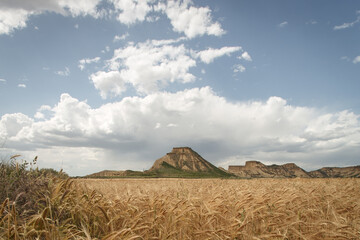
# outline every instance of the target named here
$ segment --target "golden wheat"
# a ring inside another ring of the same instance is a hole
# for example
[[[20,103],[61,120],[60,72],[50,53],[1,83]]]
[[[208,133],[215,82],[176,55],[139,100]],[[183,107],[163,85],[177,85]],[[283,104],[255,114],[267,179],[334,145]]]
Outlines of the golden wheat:
[[[360,239],[360,179],[262,179],[240,180],[202,179],[81,179],[71,180],[62,181],[54,181],[48,193],[39,201],[40,207],[38,213],[25,218],[17,218],[15,203],[7,200],[0,205],[0,239],[131,239]]]
[[[88,179],[75,181],[78,187],[95,190],[104,196],[102,200],[106,203],[102,212],[111,230],[106,239],[128,238],[159,239],[360,239],[360,179],[268,179],[236,180],[202,179],[198,180],[182,179],[114,179],[110,180]]]

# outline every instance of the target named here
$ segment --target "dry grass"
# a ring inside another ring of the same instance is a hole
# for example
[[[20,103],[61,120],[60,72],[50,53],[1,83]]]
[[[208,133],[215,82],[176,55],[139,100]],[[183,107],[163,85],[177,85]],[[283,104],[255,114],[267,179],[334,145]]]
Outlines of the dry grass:
[[[16,204],[6,199],[0,206],[0,239],[141,239],[360,239],[360,179],[255,179],[251,180],[189,179],[75,179],[77,180],[55,181],[49,187],[48,193],[39,200],[40,207],[37,213],[25,218],[18,218]]]
[[[268,179],[236,180],[204,179],[200,180],[180,179],[114,179],[110,180],[88,179],[86,180],[77,180],[76,184],[91,191],[95,190],[103,195],[101,209],[102,213],[105,217],[103,225],[108,227],[109,231],[105,239],[274,239],[360,239],[360,179]]]

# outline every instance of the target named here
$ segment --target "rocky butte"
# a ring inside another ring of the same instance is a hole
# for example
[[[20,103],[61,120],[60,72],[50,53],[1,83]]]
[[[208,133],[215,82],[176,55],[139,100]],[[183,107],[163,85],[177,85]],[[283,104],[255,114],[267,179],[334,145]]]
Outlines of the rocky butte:
[[[265,165],[258,161],[247,161],[245,166],[229,166],[228,169],[229,172],[243,178],[255,178],[262,177],[289,178],[300,177],[307,178],[311,176],[304,170],[293,163],[289,163],[282,165]]]
[[[168,153],[164,156],[156,160],[151,168],[145,172],[152,173],[156,173],[168,175],[172,173],[181,177],[183,176],[194,177],[229,177],[234,175],[223,170],[218,168],[206,160],[202,157],[196,152],[189,147],[174,147],[171,152]]]
[[[162,177],[195,178],[212,178],[216,177],[227,178],[231,177],[234,178],[293,178],[297,177],[306,178],[351,177],[360,177],[360,166],[339,168],[335,167],[327,167],[317,170],[308,172],[293,163],[289,163],[281,165],[266,165],[258,161],[247,161],[244,166],[238,165],[233,165],[229,166],[227,172],[224,168],[219,168],[210,163],[189,147],[174,147],[171,152],[156,160],[151,168],[145,171],[133,171],[129,170],[123,171],[116,171],[106,170],[86,176],[87,177]]]
[[[308,172],[293,163],[289,163],[282,165],[266,165],[258,161],[246,161],[245,166],[235,165],[230,165],[228,168],[228,172],[234,174],[239,177],[244,178],[292,178],[296,177],[309,178],[333,178],[331,177],[339,178],[360,177],[360,166],[344,167],[343,168],[337,167],[325,167],[318,170]]]
[[[213,170],[217,168],[203,158],[196,152],[189,147],[174,147],[171,152],[168,153],[164,156],[156,160],[153,165],[148,171],[152,171],[161,168],[164,162],[174,167],[185,171],[208,172]]]

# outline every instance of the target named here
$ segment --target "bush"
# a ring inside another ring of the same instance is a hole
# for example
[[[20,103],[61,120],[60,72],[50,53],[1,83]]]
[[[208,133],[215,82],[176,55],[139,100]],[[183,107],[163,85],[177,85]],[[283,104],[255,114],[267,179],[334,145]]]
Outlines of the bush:
[[[68,178],[67,174],[63,173],[62,171],[58,172],[53,169],[43,169],[39,170],[38,168],[34,169],[37,161],[37,157],[34,158],[32,162],[23,161],[23,163],[19,164],[16,159],[21,155],[14,155],[9,160],[0,162],[0,203],[3,203],[7,199],[16,206],[17,212],[20,216],[28,216],[36,212],[38,207],[39,202],[38,199],[45,194],[49,187],[52,178],[56,177],[59,178]]]

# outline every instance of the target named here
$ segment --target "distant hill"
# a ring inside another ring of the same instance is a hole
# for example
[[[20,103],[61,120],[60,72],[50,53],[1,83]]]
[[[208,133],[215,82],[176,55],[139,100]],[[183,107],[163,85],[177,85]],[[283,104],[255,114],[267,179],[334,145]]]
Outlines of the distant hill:
[[[140,176],[144,173],[140,171],[124,170],[126,171],[105,170],[104,170],[102,171],[88,175],[85,177],[96,178],[101,178],[118,177],[133,177]]]
[[[245,166],[229,166],[228,171],[240,177],[245,178],[262,178],[266,177],[285,178],[303,177],[307,178],[311,176],[304,170],[293,163],[290,163],[282,165],[265,165],[258,161],[247,161]]]
[[[229,166],[227,171],[226,169],[219,167],[219,168],[210,163],[189,147],[174,147],[171,152],[156,160],[151,168],[145,171],[134,171],[130,170],[122,171],[105,170],[100,172],[91,174],[84,177],[97,178],[132,178],[157,178],[161,177],[178,178],[248,178],[294,178],[298,177],[305,178],[328,178],[335,177],[337,178],[360,177],[360,166],[348,167],[341,168],[337,167],[325,167],[314,171],[308,172],[293,163],[289,163],[281,165],[266,165],[258,161],[247,161],[244,166],[238,165]]]
[[[230,177],[236,177],[233,174],[218,168],[203,158],[197,153],[189,147],[174,147],[171,152],[160,158],[155,161],[152,167],[148,170],[143,172],[137,171],[125,170],[127,171],[116,171],[106,170],[96,173],[91,174],[84,177],[97,178],[107,178],[116,177],[120,178],[124,177],[128,178],[129,177],[154,178],[162,177],[179,178],[214,178],[221,177],[225,178]]]
[[[352,177],[359,178],[360,176],[360,166],[354,166],[350,167],[342,167],[344,168],[336,167],[325,167],[318,170],[313,171],[309,172],[310,176],[316,178],[327,178],[331,177],[340,178],[348,178]]]
[[[108,170],[104,170],[102,171],[85,176],[88,177],[108,177],[119,176],[123,176],[125,175],[125,171],[120,171]]]
[[[196,152],[189,147],[174,147],[171,152],[160,158],[155,161],[153,165],[146,173],[157,173],[161,175],[170,177],[174,175],[182,176],[205,177],[229,177],[234,175],[218,168],[203,158]]]
[[[360,166],[348,167],[341,168],[339,167],[327,167],[317,170],[309,172],[305,171],[294,163],[289,163],[282,165],[264,165],[263,163],[256,161],[247,161],[244,166],[229,166],[228,172],[232,173],[239,177],[244,178],[293,178],[297,177],[308,178],[327,178],[336,177],[340,178],[353,177],[360,177]]]

